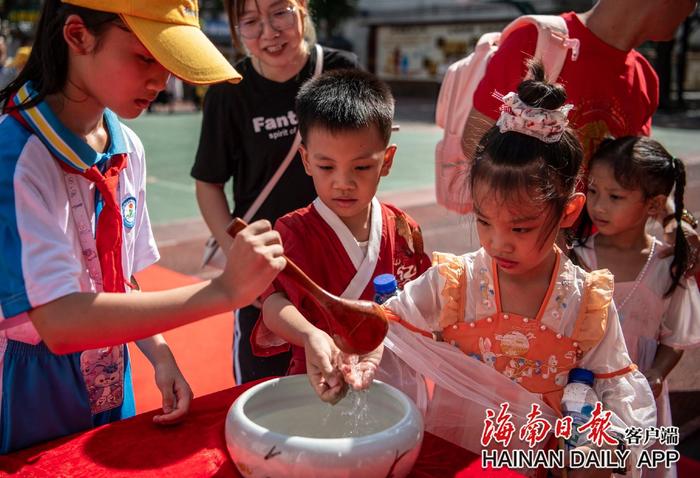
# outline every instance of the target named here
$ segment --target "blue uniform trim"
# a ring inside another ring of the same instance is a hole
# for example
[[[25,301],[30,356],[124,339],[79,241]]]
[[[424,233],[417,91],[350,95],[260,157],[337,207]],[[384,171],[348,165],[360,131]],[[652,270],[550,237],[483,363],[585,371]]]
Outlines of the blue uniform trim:
[[[21,261],[22,253],[22,246],[17,223],[14,187],[14,178],[18,160],[30,136],[29,132],[13,118],[6,116],[0,125],[0,269],[4,274],[0,284],[0,301],[3,317],[10,318],[31,309],[26,289]]]
[[[56,158],[76,169],[84,171],[93,166],[101,163],[116,153],[128,153],[122,129],[117,116],[109,110],[104,111],[103,117],[109,138],[109,145],[106,152],[98,153],[84,141],[64,126],[56,116],[46,102],[43,101],[32,107],[18,110],[21,116],[30,126],[33,131]],[[30,100],[36,93],[32,86],[31,82],[27,82],[13,98],[15,104],[20,105]]]

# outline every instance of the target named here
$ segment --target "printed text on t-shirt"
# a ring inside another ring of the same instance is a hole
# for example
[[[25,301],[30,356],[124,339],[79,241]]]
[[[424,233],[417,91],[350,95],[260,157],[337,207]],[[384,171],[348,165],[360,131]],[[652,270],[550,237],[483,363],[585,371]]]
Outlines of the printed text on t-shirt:
[[[269,117],[259,116],[252,119],[253,126],[255,133],[259,133],[263,132],[267,133],[269,138],[273,140],[295,134],[297,129],[298,120],[294,111],[289,110],[286,115],[273,117]]]

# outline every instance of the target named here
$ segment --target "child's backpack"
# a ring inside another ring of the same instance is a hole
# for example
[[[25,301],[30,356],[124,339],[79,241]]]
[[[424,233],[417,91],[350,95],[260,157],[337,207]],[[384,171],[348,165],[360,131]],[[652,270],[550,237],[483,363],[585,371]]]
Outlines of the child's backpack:
[[[466,183],[469,166],[462,150],[462,134],[473,104],[473,94],[485,74],[487,65],[499,46],[513,30],[525,24],[533,24],[539,29],[535,57],[542,60],[549,81],[556,81],[566,60],[568,49],[572,50],[572,61],[577,60],[579,43],[577,39],[570,39],[565,21],[561,16],[534,15],[520,16],[506,26],[502,32],[492,32],[482,35],[472,53],[465,58],[451,65],[447,70],[440,89],[436,110],[436,124],[444,129],[443,137],[436,146],[435,161],[436,169],[435,174],[437,203],[453,211],[464,214],[472,210],[471,192],[467,190]]]

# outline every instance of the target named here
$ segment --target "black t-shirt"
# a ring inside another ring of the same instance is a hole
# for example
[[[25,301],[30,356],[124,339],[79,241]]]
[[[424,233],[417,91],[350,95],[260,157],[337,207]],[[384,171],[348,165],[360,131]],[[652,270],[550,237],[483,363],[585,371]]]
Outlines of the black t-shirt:
[[[295,97],[302,84],[312,76],[316,63],[316,49],[313,48],[306,64],[297,76],[283,83],[275,82],[263,77],[256,72],[249,57],[242,60],[234,67],[244,78],[239,84],[222,83],[212,86],[205,95],[202,127],[198,149],[191,175],[197,180],[213,183],[224,183],[233,177],[234,216],[242,217],[275,172],[290,150],[297,128],[297,119],[294,111]],[[274,223],[276,219],[291,211],[308,205],[316,196],[312,180],[305,172],[299,152],[252,220],[267,219]],[[324,58],[323,71],[358,67],[357,57],[352,53],[323,47]]]

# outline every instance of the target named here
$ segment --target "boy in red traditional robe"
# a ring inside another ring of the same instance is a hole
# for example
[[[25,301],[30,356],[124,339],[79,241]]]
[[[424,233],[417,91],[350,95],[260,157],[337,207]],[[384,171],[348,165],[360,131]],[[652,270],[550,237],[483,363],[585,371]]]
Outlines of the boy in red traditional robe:
[[[312,177],[318,197],[307,207],[292,212],[276,221],[275,228],[281,235],[286,254],[314,281],[330,292],[343,298],[371,300],[374,294],[372,280],[377,274],[394,273],[400,287],[430,268],[430,259],[424,252],[421,232],[414,220],[398,208],[380,202],[375,198],[380,178],[389,174],[397,147],[389,143],[394,110],[394,100],[387,85],[367,72],[342,70],[324,74],[307,82],[297,95],[296,106],[302,143],[300,150],[306,172]],[[293,348],[289,374],[307,372],[312,385],[322,400],[333,402],[342,397],[347,384],[357,389],[366,388],[371,382],[382,353],[382,347],[366,355],[350,357],[340,351],[327,332],[327,324],[309,296],[293,282],[281,274],[264,297],[263,312],[251,337],[253,349],[259,355],[272,355]]]

